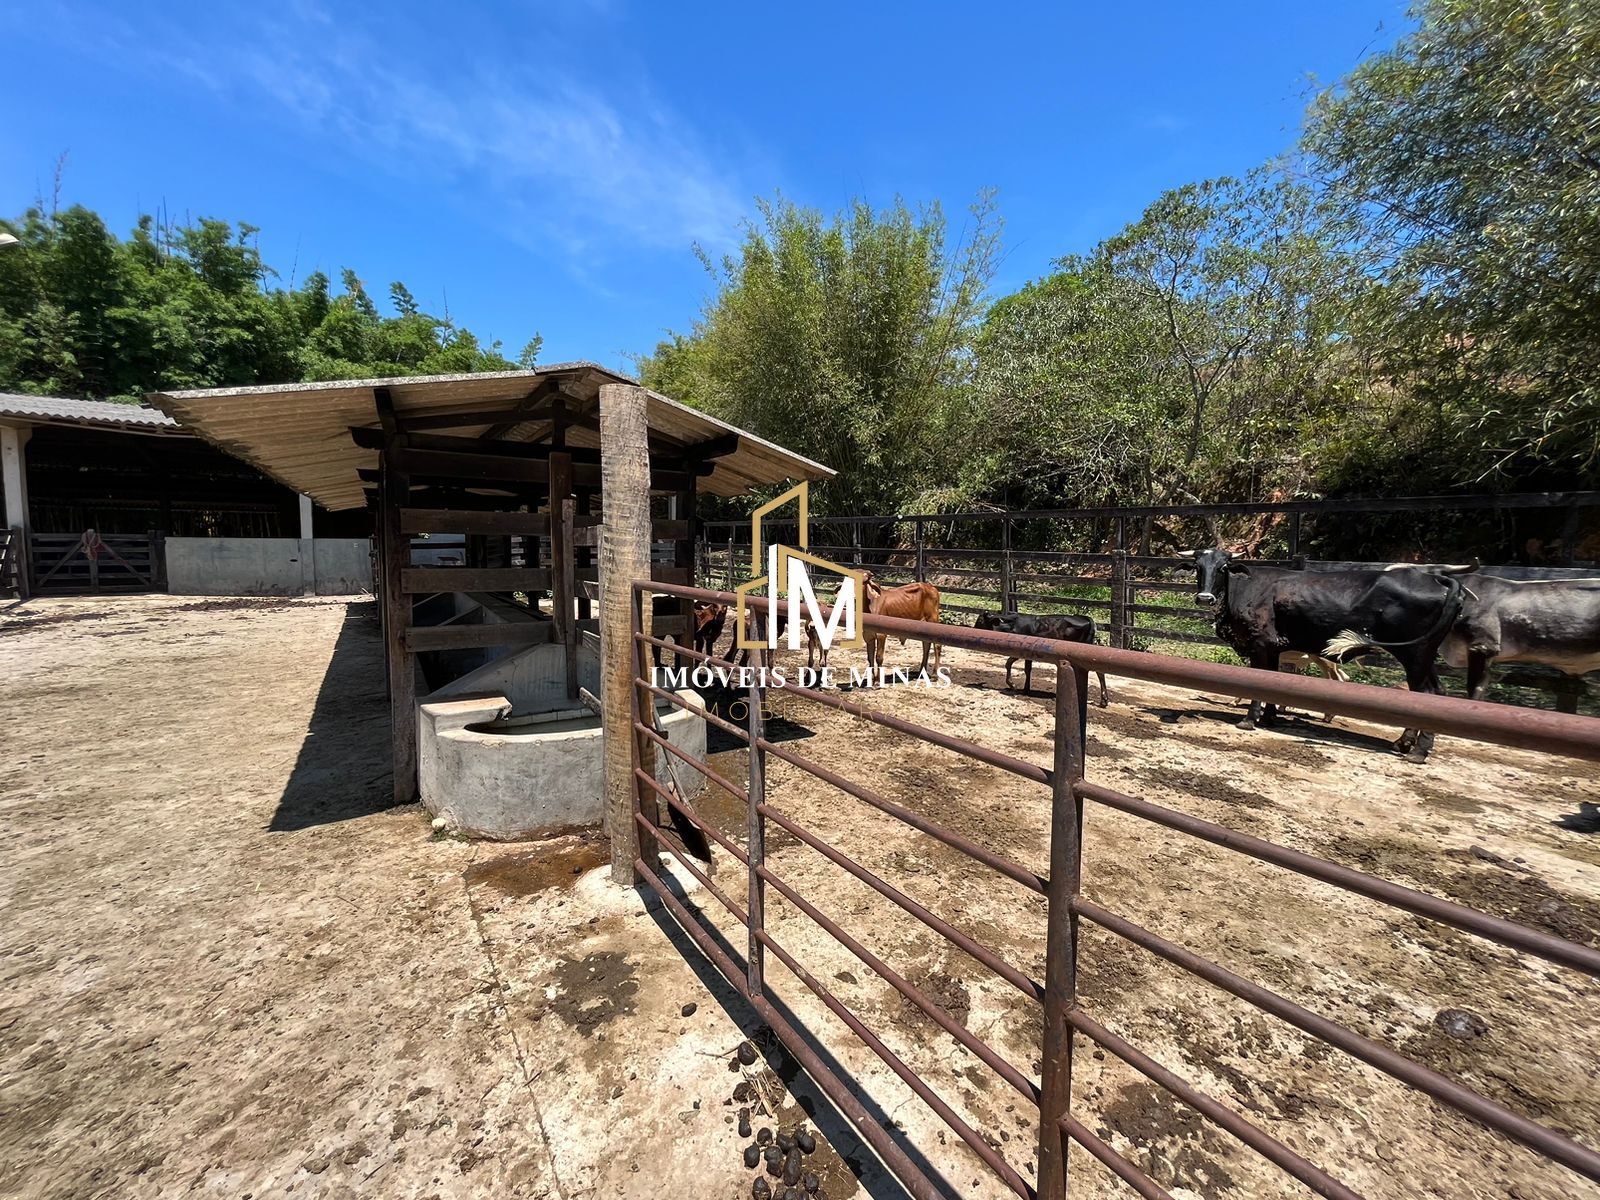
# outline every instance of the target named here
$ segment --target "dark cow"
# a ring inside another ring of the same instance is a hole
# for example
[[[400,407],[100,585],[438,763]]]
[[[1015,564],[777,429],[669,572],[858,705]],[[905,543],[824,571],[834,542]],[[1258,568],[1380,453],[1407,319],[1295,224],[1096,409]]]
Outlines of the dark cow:
[[[1216,633],[1255,669],[1276,670],[1282,655],[1290,650],[1339,663],[1382,648],[1400,662],[1412,691],[1441,693],[1434,658],[1460,613],[1463,590],[1460,581],[1450,574],[1400,565],[1386,569],[1318,572],[1278,568],[1238,559],[1220,547],[1182,553],[1181,557],[1192,558],[1198,575],[1196,602],[1218,607]],[[1395,746],[1413,762],[1424,761],[1433,745],[1433,733],[1407,728]],[[1240,728],[1251,729],[1274,718],[1276,706],[1253,700]]]
[[[1490,665],[1496,662],[1522,662],[1548,665],[1575,677],[1600,668],[1600,579],[1524,581],[1477,575],[1468,583],[1460,614],[1442,647],[1443,656],[1453,666],[1466,668],[1468,695],[1477,700],[1487,688]]]
[[[975,628],[1091,645],[1096,644],[1096,624],[1092,617],[1080,615],[1036,616],[1009,612],[985,612],[976,617]],[[1096,671],[1100,686],[1100,708],[1108,707],[1107,689],[1104,673]],[[1025,669],[1024,693],[1031,689],[1032,660],[1024,659]],[[1017,658],[1008,658],[1005,669],[1007,688],[1012,687],[1011,670]]]

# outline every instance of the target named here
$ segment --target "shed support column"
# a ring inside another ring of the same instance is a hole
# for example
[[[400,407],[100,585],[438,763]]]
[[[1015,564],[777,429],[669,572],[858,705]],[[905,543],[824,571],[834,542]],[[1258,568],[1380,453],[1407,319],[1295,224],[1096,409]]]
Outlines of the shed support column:
[[[300,494],[298,498],[299,514],[299,554],[301,563],[302,585],[302,595],[316,596],[317,588],[315,547],[313,536],[313,502],[308,495]]]
[[[636,663],[648,662],[650,656],[636,653],[632,634],[635,609],[632,582],[650,579],[650,475],[645,390],[633,385],[607,384],[600,387],[603,527],[599,573],[600,589],[606,830],[610,838],[613,882],[627,886],[635,883],[634,861],[639,855],[638,831],[634,819],[634,765],[654,776],[654,745],[635,735],[632,717]],[[647,597],[639,607],[641,625],[648,630],[651,604]],[[654,712],[654,699],[647,694],[638,702],[641,715]]]
[[[389,453],[385,453],[380,488],[379,536],[382,548],[382,591],[385,641],[391,713],[394,803],[409,804],[417,800],[417,723],[414,661],[404,642],[412,620],[410,596],[402,589],[402,571],[410,565],[409,537],[403,531],[401,512],[409,497],[409,477],[396,468]]]
[[[25,598],[29,593],[29,566],[31,542],[31,525],[28,504],[25,446],[31,434],[31,429],[0,426],[0,480],[3,484],[6,527],[20,530],[20,542],[15,549],[15,562],[18,576],[19,594]]]

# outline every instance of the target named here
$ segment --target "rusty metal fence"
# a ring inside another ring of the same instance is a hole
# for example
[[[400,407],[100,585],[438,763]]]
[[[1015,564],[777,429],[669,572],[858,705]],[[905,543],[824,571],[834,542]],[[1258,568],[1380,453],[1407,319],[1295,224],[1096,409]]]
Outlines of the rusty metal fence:
[[[1600,720],[937,624],[865,615],[867,629],[1007,658],[1024,657],[1057,665],[1052,763],[1042,766],[861,704],[839,694],[788,682],[782,692],[803,702],[830,707],[1048,788],[1050,803],[1048,874],[1042,875],[768,738],[760,676],[747,672],[747,721],[742,725],[709,711],[704,719],[743,743],[749,752],[746,779],[739,783],[668,741],[654,725],[655,698],[686,707],[675,691],[657,686],[644,670],[656,651],[679,653],[692,662],[738,672],[736,664],[655,636],[642,626],[651,595],[731,604],[732,595],[672,585],[634,583],[634,818],[641,836],[636,871],[894,1175],[919,1200],[945,1196],[771,1001],[765,981],[767,955],[777,959],[914,1093],[1019,1197],[1065,1196],[1070,1139],[1141,1195],[1152,1200],[1169,1195],[1147,1172],[1098,1136],[1071,1103],[1074,1041],[1081,1037],[1141,1073],[1322,1197],[1355,1200],[1357,1193],[1246,1117],[1204,1093],[1096,1020],[1078,1001],[1079,926],[1084,920],[1338,1049],[1591,1181],[1600,1182],[1600,1154],[1359,1032],[1330,1020],[1105,908],[1081,894],[1082,836],[1086,806],[1099,805],[1594,977],[1600,977],[1600,951],[1123,793],[1085,778],[1087,671],[1287,705],[1544,753],[1600,762]],[[803,825],[774,802],[765,779],[768,756],[782,760],[1047,899],[1045,980],[1036,980],[831,844],[825,831]],[[770,868],[764,853],[769,823],[797,839],[980,963],[1043,1009],[1042,1069],[1038,1080],[1024,1074]],[[1030,1182],[767,929],[764,914],[768,887],[805,914],[888,985],[939,1025],[1039,1112],[1036,1179]],[[744,847],[709,824],[641,764],[654,752],[669,754],[748,806],[748,831]],[[665,848],[749,933],[742,965],[662,878],[657,853]],[[665,804],[746,868],[743,896],[730,895],[693,861],[659,815]]]

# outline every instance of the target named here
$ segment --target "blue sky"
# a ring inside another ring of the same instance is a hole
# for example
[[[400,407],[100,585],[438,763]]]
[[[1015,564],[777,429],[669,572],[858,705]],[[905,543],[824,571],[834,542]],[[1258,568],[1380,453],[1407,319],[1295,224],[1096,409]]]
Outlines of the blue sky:
[[[382,4],[0,4],[5,65],[0,84],[0,210],[12,215],[49,190],[56,157],[68,153],[61,199],[94,207],[121,233],[143,209],[247,221],[260,226],[263,254],[284,276],[351,267],[379,295],[402,278],[425,305],[517,350],[534,329],[544,333],[546,361],[587,358],[612,366],[692,323],[710,283],[691,248],[731,249],[755,197],[776,192],[831,211],[858,193],[875,202],[940,200],[957,226],[980,189],[994,187],[1006,228],[998,295],[1119,229],[1165,187],[1251,168],[1293,142],[1311,76],[1331,81],[1404,29],[1404,0],[1078,5],[671,5],[599,0],[531,4]]]

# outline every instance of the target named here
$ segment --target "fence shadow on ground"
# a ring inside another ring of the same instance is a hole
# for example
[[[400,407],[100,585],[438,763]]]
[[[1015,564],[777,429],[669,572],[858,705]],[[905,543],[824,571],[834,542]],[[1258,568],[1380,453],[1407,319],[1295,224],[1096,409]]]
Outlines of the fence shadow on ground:
[[[271,832],[286,832],[362,817],[392,806],[391,747],[382,642],[373,601],[349,603],[332,655],[322,681],[299,755],[268,827]]]
[[[809,1122],[853,1169],[863,1194],[875,1200],[910,1200],[910,1193],[880,1164],[873,1151],[811,1081],[792,1055],[787,1053],[759,1015],[704,954],[648,885],[639,885],[649,915],[708,991],[757,1049],[766,1065],[782,1080],[792,1099],[807,1115]],[[926,1176],[952,1196],[962,1192],[934,1167],[894,1122],[893,1115],[877,1105],[849,1071],[809,1030],[788,1005],[768,990],[767,1000],[800,1034],[808,1046],[863,1105],[870,1117],[883,1128]],[[701,927],[740,969],[745,966],[745,947],[733,947],[717,927],[703,920]],[[694,911],[703,892],[690,898],[675,878],[663,872],[662,879],[680,902]],[[758,1127],[765,1122],[753,1111],[752,1122]],[[739,866],[730,859],[722,860],[730,866]],[[730,1057],[736,1048],[728,1047]]]

